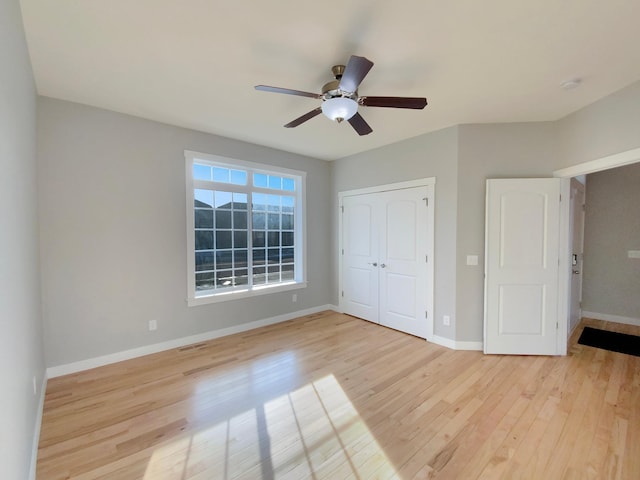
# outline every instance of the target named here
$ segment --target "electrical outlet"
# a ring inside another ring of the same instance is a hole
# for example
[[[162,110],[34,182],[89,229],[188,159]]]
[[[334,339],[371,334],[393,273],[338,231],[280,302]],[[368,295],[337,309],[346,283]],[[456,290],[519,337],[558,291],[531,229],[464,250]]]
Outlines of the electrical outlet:
[[[148,325],[149,331],[153,331],[157,330],[157,320],[150,320]]]
[[[444,315],[443,318],[443,325],[446,326],[450,326],[450,316],[446,315]]]
[[[297,294],[293,294],[292,297],[292,302],[295,303],[297,302]]]

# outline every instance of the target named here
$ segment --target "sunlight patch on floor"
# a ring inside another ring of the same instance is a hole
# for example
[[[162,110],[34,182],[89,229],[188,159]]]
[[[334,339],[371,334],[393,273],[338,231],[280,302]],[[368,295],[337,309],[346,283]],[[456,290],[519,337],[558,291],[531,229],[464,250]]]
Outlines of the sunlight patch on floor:
[[[397,475],[394,468],[334,376],[329,375],[194,434],[162,445],[155,449],[145,472],[144,480],[185,479],[259,479],[268,480],[280,478],[390,478]]]

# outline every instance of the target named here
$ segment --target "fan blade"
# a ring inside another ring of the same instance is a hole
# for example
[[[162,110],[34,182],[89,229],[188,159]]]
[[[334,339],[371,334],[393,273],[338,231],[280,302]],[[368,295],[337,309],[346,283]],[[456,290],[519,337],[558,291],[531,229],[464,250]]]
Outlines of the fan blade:
[[[299,117],[283,126],[286,128],[292,128],[297,126],[307,121],[321,113],[322,109],[319,107]]]
[[[360,57],[352,55],[349,60],[343,73],[340,81],[339,88],[344,91],[353,93],[357,91],[358,87],[364,78],[373,66],[375,64],[364,57]]]
[[[363,106],[376,107],[404,108],[411,109],[423,109],[427,104],[426,98],[412,97],[373,97],[360,97],[360,102]]]
[[[254,87],[256,90],[269,92],[308,97],[317,99],[321,98],[321,95],[313,93],[290,89],[283,88],[264,85],[258,85]]]
[[[359,113],[356,112],[354,116],[351,117],[348,121],[351,125],[356,131],[360,136],[366,135],[372,132],[372,129]]]

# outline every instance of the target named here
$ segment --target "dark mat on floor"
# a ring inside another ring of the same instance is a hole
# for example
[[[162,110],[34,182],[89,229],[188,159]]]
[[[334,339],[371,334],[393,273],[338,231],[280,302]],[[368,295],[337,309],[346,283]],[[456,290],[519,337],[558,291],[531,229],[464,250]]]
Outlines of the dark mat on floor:
[[[619,333],[597,329],[589,327],[585,327],[578,341],[579,344],[590,346],[616,352],[623,353],[640,357],[640,336]]]

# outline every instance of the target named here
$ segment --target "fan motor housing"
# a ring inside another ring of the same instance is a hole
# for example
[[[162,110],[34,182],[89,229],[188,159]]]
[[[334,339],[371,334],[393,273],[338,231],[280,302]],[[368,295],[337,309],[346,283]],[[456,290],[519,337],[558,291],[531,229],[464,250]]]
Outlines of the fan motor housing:
[[[334,75],[335,79],[325,84],[322,88],[322,94],[325,99],[340,97],[350,98],[357,101],[358,99],[357,92],[346,92],[342,91],[339,87],[342,76],[345,70],[345,65],[334,65],[331,70],[333,75]]]

